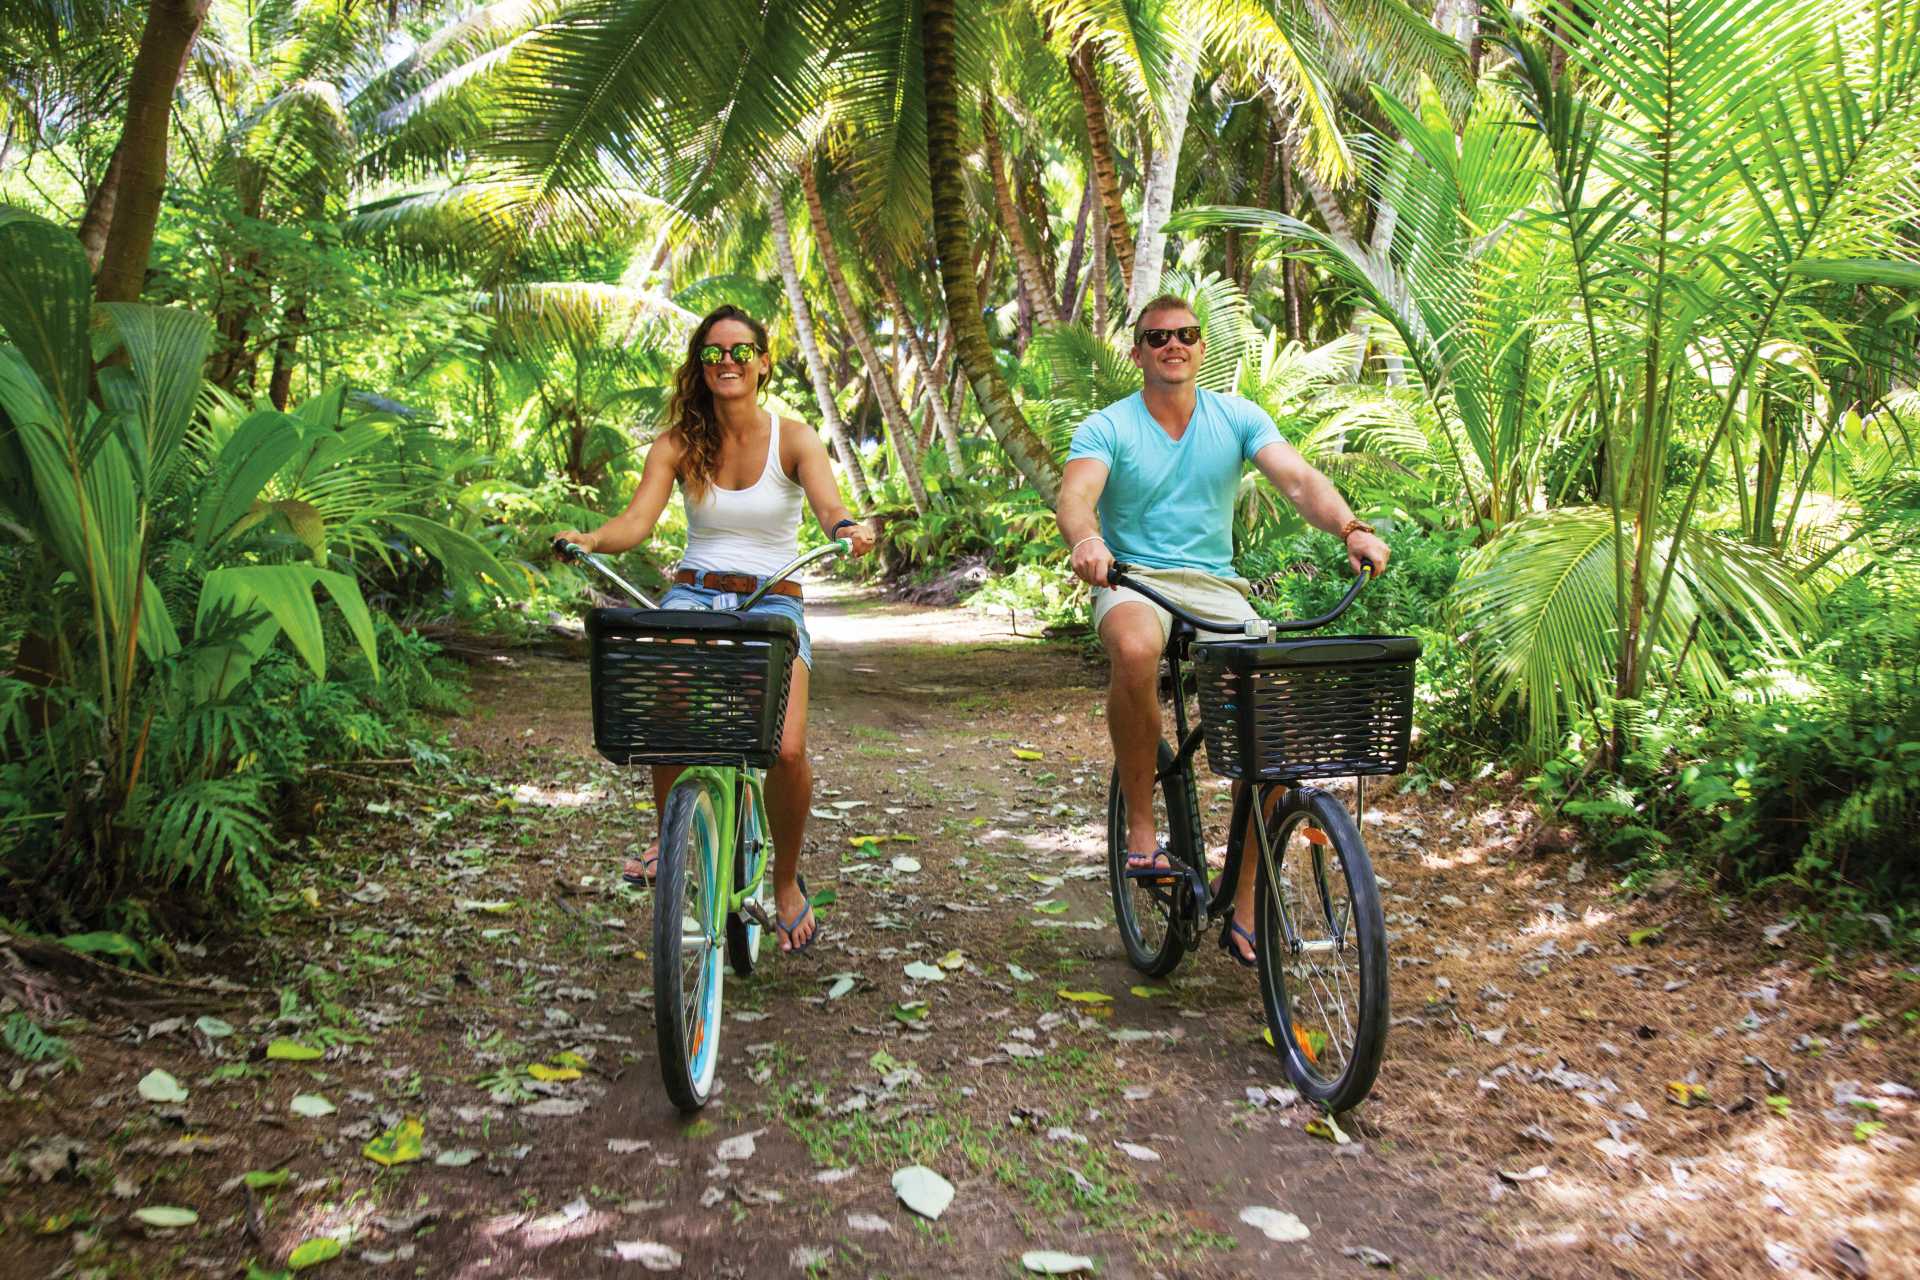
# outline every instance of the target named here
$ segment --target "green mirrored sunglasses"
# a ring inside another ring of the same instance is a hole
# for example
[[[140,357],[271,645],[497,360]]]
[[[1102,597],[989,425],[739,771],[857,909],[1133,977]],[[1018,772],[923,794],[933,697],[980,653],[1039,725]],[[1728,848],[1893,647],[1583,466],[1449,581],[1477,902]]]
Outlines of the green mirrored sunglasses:
[[[730,356],[735,363],[745,365],[764,352],[764,348],[752,343],[743,342],[724,346],[715,343],[706,345],[699,349],[699,357],[702,363],[709,365],[717,365]]]

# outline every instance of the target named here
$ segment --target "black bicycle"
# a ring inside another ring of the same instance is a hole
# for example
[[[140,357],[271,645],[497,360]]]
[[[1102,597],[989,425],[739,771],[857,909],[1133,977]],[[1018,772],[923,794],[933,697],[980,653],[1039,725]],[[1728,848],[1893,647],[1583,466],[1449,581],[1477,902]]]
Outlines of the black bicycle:
[[[1366,1097],[1379,1071],[1389,1022],[1387,944],[1379,892],[1356,818],[1336,796],[1306,782],[1349,775],[1356,779],[1356,812],[1364,812],[1364,778],[1404,772],[1411,727],[1413,665],[1421,646],[1410,637],[1357,636],[1273,640],[1273,633],[1318,630],[1343,614],[1373,575],[1364,569],[1333,610],[1314,619],[1219,624],[1193,616],[1116,563],[1108,582],[1136,591],[1173,615],[1160,693],[1173,701],[1177,748],[1160,740],[1154,784],[1156,829],[1166,831],[1171,865],[1129,866],[1126,805],[1116,769],[1110,782],[1108,809],[1109,870],[1117,921],[1130,963],[1154,978],[1170,974],[1215,920],[1221,920],[1223,947],[1250,822],[1257,847],[1255,958],[1270,1038],[1301,1094],[1331,1112],[1348,1110]],[[1236,781],[1225,866],[1215,888],[1208,883],[1205,836],[1192,759],[1204,740],[1212,772]],[[1191,660],[1201,725],[1189,730],[1187,661]],[[1244,638],[1195,644],[1198,631]],[[1256,799],[1266,821],[1252,824]]]

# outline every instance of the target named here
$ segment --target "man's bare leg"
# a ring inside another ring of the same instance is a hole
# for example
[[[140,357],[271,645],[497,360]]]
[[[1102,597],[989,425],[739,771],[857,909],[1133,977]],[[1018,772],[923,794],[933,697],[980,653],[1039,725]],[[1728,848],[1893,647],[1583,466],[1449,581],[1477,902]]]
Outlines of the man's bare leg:
[[[1255,881],[1260,854],[1258,833],[1250,820],[1244,839],[1242,857],[1234,894],[1233,920],[1248,936],[1256,936]],[[1236,933],[1230,935],[1231,944],[1248,961],[1255,958],[1253,945],[1244,937]],[[1263,821],[1269,820],[1285,790],[1276,787],[1265,805]],[[1244,782],[1234,782],[1233,787],[1234,803],[1237,807]]]
[[[1164,642],[1154,610],[1143,603],[1127,602],[1110,609],[1100,621],[1100,637],[1110,661],[1107,721],[1128,818],[1127,849],[1130,854],[1151,855],[1158,849],[1159,837],[1154,818],[1154,776],[1161,731],[1161,713],[1157,693],[1159,666]]]

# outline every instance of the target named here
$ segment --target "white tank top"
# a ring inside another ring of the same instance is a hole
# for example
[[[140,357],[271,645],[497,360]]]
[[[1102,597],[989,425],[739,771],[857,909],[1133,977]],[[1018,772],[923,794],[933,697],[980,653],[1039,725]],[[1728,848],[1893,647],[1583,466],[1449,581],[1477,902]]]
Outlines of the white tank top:
[[[786,475],[780,461],[780,418],[774,414],[764,467],[757,481],[746,489],[726,489],[711,483],[699,500],[686,496],[687,540],[681,567],[704,571],[744,573],[767,578],[795,558],[803,495],[801,487]]]

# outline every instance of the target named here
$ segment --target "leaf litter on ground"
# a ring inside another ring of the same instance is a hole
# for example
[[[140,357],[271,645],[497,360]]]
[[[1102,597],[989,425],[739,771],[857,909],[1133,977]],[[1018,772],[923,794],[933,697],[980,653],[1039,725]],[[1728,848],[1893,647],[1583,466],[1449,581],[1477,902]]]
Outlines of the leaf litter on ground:
[[[190,1093],[176,1078],[166,1071],[156,1068],[147,1073],[138,1083],[137,1090],[141,1097],[152,1103],[173,1103],[184,1102]]]
[[[954,1186],[937,1172],[923,1165],[916,1164],[901,1168],[894,1173],[891,1180],[893,1188],[900,1199],[910,1210],[930,1220],[937,1220],[950,1204],[954,1196]]]

